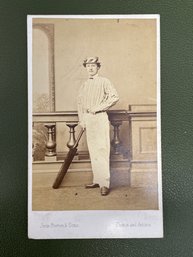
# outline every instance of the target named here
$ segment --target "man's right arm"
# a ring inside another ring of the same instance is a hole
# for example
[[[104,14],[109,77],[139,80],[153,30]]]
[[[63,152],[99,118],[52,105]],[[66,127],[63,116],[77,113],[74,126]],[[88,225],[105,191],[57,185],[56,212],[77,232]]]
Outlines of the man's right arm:
[[[83,98],[81,93],[83,86],[82,86],[79,91],[77,102],[78,107],[78,111],[79,125],[83,128],[85,128],[84,114],[83,111]]]

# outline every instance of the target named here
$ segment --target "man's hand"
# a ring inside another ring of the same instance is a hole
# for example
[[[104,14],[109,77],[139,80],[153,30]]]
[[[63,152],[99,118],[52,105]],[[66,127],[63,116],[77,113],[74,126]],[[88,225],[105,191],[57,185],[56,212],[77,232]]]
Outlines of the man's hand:
[[[90,111],[88,112],[92,114],[95,115],[97,110],[95,109],[97,108],[91,108],[93,109],[89,110]]]
[[[94,109],[95,108],[91,109],[87,109],[87,113],[93,114],[94,115],[96,113]]]

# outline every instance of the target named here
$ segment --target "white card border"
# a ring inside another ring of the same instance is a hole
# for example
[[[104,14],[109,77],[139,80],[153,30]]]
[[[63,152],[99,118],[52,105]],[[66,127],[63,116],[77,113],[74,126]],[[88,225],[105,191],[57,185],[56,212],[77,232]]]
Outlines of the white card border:
[[[162,191],[162,179],[161,156],[161,100],[160,77],[160,14],[120,15],[115,15],[27,15],[27,31],[28,53],[28,237],[35,239],[56,239],[101,238],[163,238],[163,214]],[[32,211],[32,125],[31,127],[32,121],[32,22],[33,18],[54,18],[58,19],[62,18],[75,19],[156,19],[157,23],[157,131],[158,178],[158,188],[159,210],[121,211],[54,211]]]

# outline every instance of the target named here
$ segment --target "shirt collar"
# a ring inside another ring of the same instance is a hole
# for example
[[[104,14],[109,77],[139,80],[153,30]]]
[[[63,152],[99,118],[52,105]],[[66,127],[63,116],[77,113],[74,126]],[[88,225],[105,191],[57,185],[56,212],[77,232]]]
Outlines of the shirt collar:
[[[99,76],[98,73],[97,74],[91,77],[88,78],[90,79],[94,79],[98,77]]]

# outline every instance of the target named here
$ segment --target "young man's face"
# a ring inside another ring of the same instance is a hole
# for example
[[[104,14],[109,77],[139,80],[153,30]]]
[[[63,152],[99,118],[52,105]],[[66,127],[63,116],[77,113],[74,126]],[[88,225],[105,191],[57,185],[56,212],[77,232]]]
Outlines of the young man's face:
[[[89,76],[92,77],[98,73],[99,68],[96,63],[88,63],[87,65],[86,63],[86,68]]]

